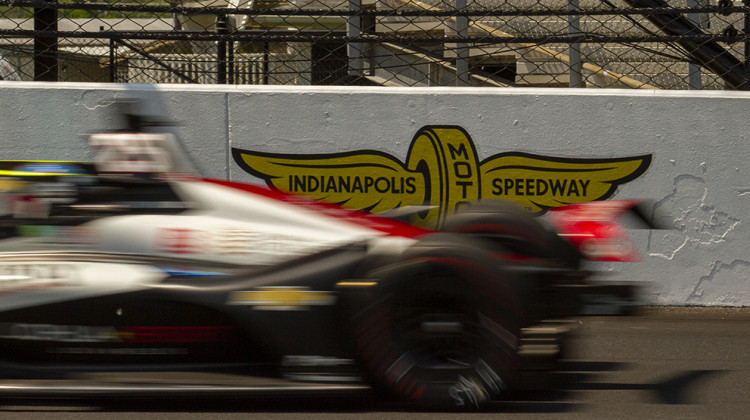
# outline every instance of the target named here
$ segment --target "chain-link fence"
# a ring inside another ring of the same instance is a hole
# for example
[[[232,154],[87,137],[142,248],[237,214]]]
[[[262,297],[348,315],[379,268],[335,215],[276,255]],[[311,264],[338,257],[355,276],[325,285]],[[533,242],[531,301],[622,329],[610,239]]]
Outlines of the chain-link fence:
[[[48,80],[141,83],[199,83],[316,85],[609,87],[659,89],[749,89],[750,53],[750,1],[719,0],[421,0],[119,0],[0,0],[0,78],[11,80]]]

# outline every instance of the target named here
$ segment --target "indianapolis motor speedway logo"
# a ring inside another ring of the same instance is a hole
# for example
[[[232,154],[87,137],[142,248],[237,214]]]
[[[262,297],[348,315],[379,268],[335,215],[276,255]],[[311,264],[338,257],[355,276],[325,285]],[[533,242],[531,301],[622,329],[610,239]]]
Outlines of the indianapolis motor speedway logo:
[[[609,198],[620,185],[635,179],[645,172],[651,161],[651,154],[619,158],[560,158],[517,152],[500,153],[479,161],[475,147],[468,133],[459,126],[425,126],[413,136],[405,162],[391,155],[379,151],[365,150],[328,154],[276,154],[232,148],[234,160],[245,171],[264,180],[271,188],[301,194],[350,208],[378,213],[414,205],[431,207],[415,215],[415,222],[432,227],[440,227],[447,217],[468,204],[480,199],[503,199],[513,201],[531,213],[539,213],[553,207]]]

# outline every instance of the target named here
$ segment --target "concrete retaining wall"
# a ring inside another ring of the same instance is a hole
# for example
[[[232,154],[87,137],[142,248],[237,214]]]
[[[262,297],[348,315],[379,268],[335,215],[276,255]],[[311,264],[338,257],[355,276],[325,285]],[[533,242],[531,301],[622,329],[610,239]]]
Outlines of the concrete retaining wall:
[[[91,160],[93,153],[82,134],[119,127],[111,108],[114,99],[142,99],[140,112],[179,122],[173,129],[205,176],[264,183],[259,174],[279,167],[269,164],[253,175],[237,161],[246,155],[252,164],[267,159],[315,158],[327,160],[355,155],[371,164],[375,155],[397,175],[380,184],[381,189],[399,190],[398,179],[416,176],[411,192],[422,198],[417,188],[447,178],[425,170],[441,163],[454,168],[454,196],[502,198],[501,190],[532,204],[544,186],[533,173],[541,167],[545,174],[622,171],[614,178],[580,181],[574,190],[545,200],[574,200],[584,192],[601,191],[611,198],[646,198],[654,200],[653,209],[668,215],[676,230],[631,232],[645,260],[641,263],[603,263],[599,265],[613,279],[647,280],[653,283],[646,297],[653,304],[750,306],[750,225],[744,220],[750,199],[750,172],[746,163],[750,152],[750,93],[707,91],[700,92],[548,89],[372,88],[70,84],[0,82],[0,129],[1,159]],[[437,141],[434,150],[448,153],[434,162],[419,156],[414,145],[418,133]],[[503,169],[533,165],[534,171],[509,176]],[[302,176],[313,175],[302,172],[277,178],[302,185]],[[338,184],[326,192],[351,192],[352,186]],[[508,156],[532,160],[499,160],[510,152],[521,152]],[[468,147],[463,153],[458,142],[448,146],[450,136]],[[614,170],[623,161],[634,165]],[[466,177],[476,184],[458,184]],[[408,191],[398,191],[407,202]]]

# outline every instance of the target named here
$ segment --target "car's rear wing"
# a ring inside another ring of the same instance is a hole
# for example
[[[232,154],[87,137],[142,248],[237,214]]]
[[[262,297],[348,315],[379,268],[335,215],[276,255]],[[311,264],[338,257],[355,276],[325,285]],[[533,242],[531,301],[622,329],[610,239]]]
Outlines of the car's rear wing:
[[[634,245],[628,236],[622,222],[623,216],[629,213],[633,215],[649,228],[658,228],[643,207],[648,203],[643,200],[612,200],[608,201],[596,201],[572,205],[551,209],[548,214],[548,218],[557,230],[559,235],[565,238],[579,250],[583,256],[591,260],[600,261],[639,261],[641,258]]]

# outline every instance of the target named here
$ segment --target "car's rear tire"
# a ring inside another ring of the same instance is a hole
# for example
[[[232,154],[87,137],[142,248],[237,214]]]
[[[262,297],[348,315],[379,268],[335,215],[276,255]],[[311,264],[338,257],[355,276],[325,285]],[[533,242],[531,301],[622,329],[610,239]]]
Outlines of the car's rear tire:
[[[567,274],[563,275],[541,272],[537,275],[526,279],[532,281],[524,291],[522,299],[528,310],[531,319],[538,321],[575,316],[580,312],[582,305],[578,292],[578,286],[582,284],[583,277],[578,275],[582,260],[582,256],[571,243],[543,224],[539,219],[524,211],[514,203],[502,200],[485,200],[477,203],[452,216],[447,220],[444,230],[480,239],[491,247],[498,257],[523,265],[560,269]]]
[[[522,257],[571,268],[579,267],[581,260],[581,255],[569,242],[560,237],[554,232],[548,229],[534,217],[512,202],[501,200],[489,200],[479,202],[451,216],[442,229],[447,232],[466,234],[481,238],[488,243],[500,244],[500,249],[514,253]]]
[[[501,395],[512,383],[519,367],[518,350],[520,330],[525,314],[512,288],[512,279],[493,259],[471,241],[455,235],[437,235],[420,243],[400,261],[370,274],[377,284],[370,289],[368,303],[354,313],[354,345],[360,363],[374,385],[404,399],[432,408],[469,409],[479,407]]]

